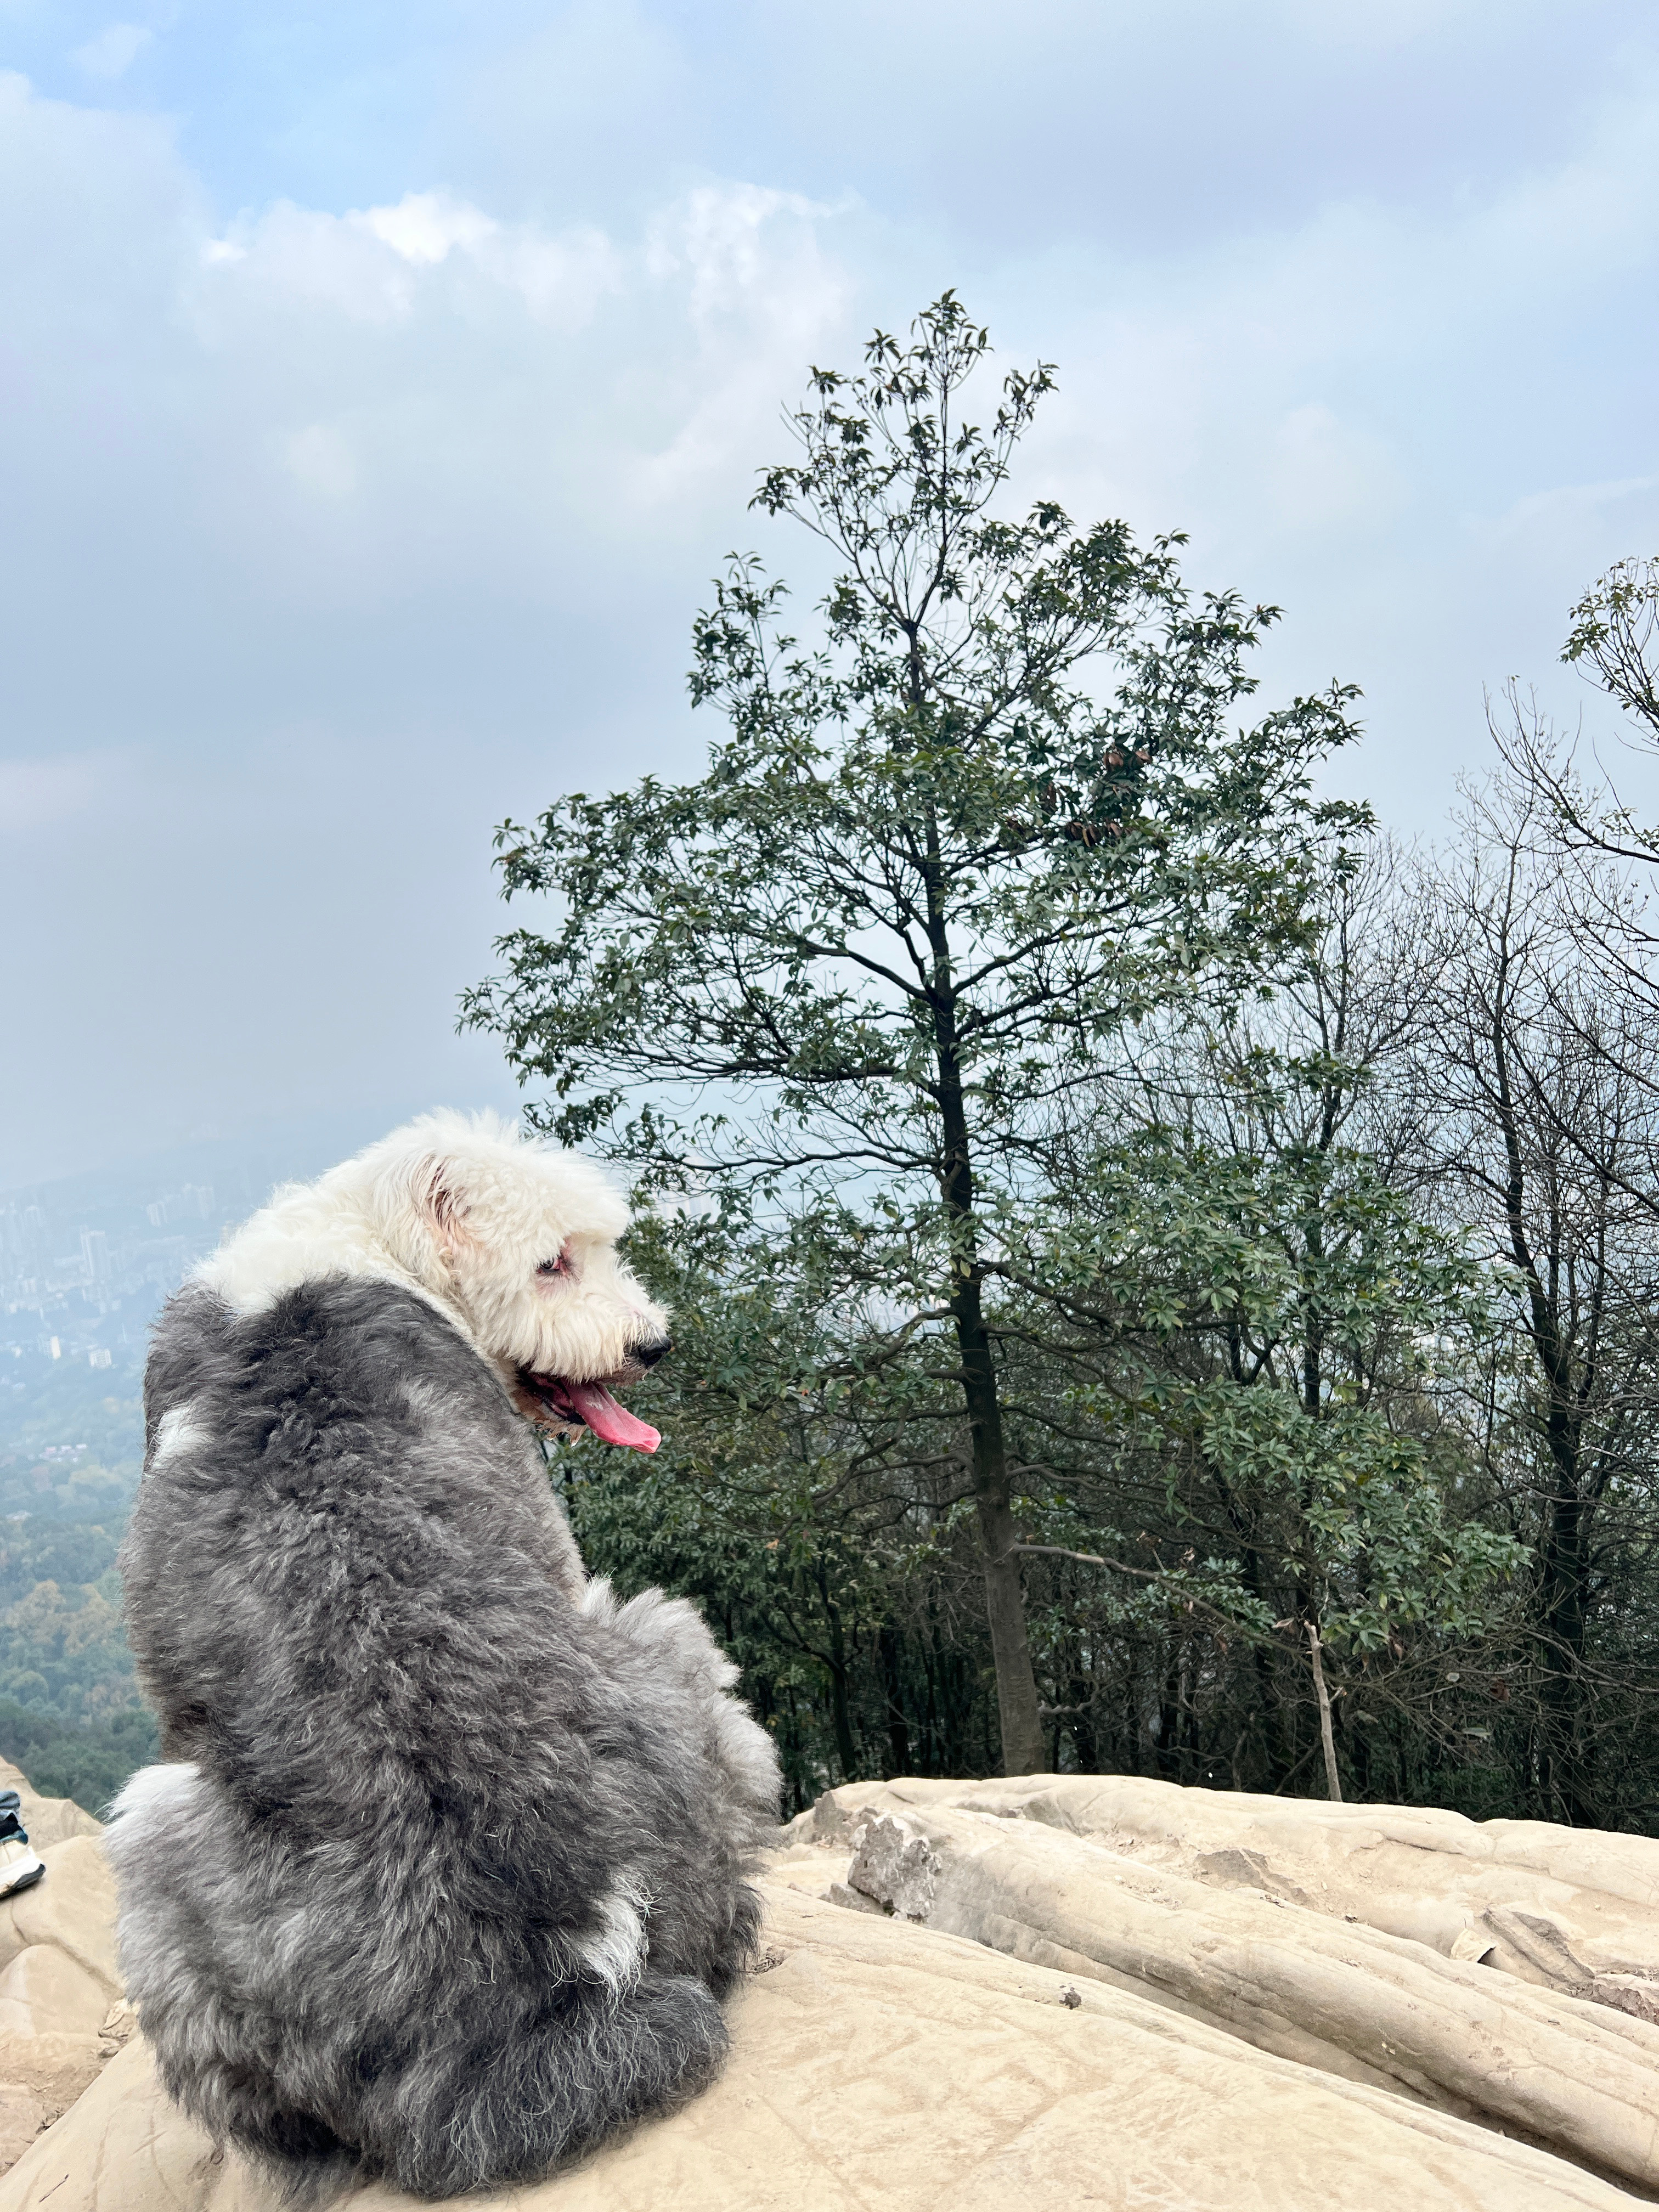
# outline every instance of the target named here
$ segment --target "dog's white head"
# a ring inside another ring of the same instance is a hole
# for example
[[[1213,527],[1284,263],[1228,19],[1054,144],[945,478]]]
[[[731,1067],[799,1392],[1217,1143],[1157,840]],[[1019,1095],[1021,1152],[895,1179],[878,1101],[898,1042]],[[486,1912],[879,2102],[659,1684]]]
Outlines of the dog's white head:
[[[496,1115],[445,1113],[422,1116],[308,1186],[286,1188],[207,1265],[203,1274],[239,1310],[253,1310],[296,1282],[328,1273],[382,1275],[416,1285],[461,1321],[474,1344],[502,1373],[522,1410],[548,1428],[587,1427],[605,1441],[654,1450],[659,1434],[618,1404],[608,1386],[634,1381],[670,1348],[665,1320],[614,1249],[629,1216],[624,1200],[592,1162],[531,1140]]]

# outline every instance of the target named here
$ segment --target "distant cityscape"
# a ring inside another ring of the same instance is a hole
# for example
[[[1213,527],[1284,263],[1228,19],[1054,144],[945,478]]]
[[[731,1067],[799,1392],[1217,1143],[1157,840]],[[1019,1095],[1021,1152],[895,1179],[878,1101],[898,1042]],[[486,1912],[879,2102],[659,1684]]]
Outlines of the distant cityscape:
[[[141,1351],[148,1328],[160,1305],[198,1257],[213,1249],[224,1217],[212,1186],[188,1182],[131,1206],[113,1205],[77,1214],[42,1201],[0,1203],[0,1362],[27,1362],[32,1368],[66,1358],[98,1369],[128,1364],[127,1355]]]
[[[135,1395],[151,1322],[166,1298],[227,1230],[258,1207],[280,1181],[307,1178],[349,1153],[398,1117],[325,1116],[225,1140],[208,1133],[173,1152],[0,1194],[0,1453],[6,1445],[5,1402],[73,1368],[96,1375],[111,1370],[107,1389],[125,1399]]]
[[[114,1562],[143,1451],[139,1397],[149,1327],[161,1304],[197,1259],[214,1247],[228,1217],[246,1212],[246,1177],[228,1174],[234,1206],[201,1171],[181,1175],[163,1162],[105,1177],[83,1176],[0,1196],[0,1750],[89,1804],[102,1803],[136,1764],[154,1754],[155,1726],[141,1701],[120,1619],[120,1590]]]

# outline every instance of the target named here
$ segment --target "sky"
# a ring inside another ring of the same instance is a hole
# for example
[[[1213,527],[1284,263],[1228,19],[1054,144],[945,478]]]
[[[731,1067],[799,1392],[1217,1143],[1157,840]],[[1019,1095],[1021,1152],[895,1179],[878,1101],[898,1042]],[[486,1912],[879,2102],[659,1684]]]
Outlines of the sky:
[[[1515,677],[1600,740],[1611,711],[1558,662],[1570,606],[1613,559],[1659,550],[1659,15],[1632,0],[978,0],[532,6],[515,0],[164,0],[116,18],[76,0],[0,0],[0,1189],[188,1140],[335,1113],[371,1127],[426,1104],[513,1104],[497,1048],[453,1031],[457,994],[493,966],[492,829],[566,792],[696,772],[715,732],[685,702],[690,622],[728,550],[753,547],[781,574],[815,574],[808,541],[746,511],[811,364],[854,365],[862,339],[953,286],[1009,362],[1053,361],[1060,383],[1024,449],[1019,489],[1189,538],[1190,575],[1286,610],[1261,670],[1266,702],[1340,677],[1363,687],[1366,739],[1328,777],[1406,835],[1433,835],[1489,751],[1485,698]]]

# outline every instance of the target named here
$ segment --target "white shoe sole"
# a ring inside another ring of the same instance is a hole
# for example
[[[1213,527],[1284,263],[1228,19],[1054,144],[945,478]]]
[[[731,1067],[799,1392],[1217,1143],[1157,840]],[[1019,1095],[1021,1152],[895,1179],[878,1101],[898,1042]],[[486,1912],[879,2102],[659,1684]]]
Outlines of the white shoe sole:
[[[7,1898],[31,1886],[44,1875],[46,1869],[43,1863],[31,1850],[0,1868],[0,1899]]]

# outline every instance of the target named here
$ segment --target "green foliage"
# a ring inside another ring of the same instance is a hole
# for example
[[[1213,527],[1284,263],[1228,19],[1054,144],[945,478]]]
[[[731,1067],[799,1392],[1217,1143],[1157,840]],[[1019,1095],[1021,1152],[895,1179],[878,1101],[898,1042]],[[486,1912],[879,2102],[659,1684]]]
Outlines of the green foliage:
[[[29,1500],[30,1510],[0,1524],[0,1755],[22,1768],[37,1790],[70,1797],[99,1814],[136,1769],[156,1756],[154,1719],[141,1703],[120,1620],[116,1555],[137,1468],[107,1468],[78,1453],[67,1460],[39,1456],[48,1444],[85,1442],[118,1451],[142,1443],[130,1402],[101,1398],[73,1370],[64,1379],[53,1375],[12,1427],[26,1470],[14,1493]],[[77,1510],[105,1517],[67,1519]]]
[[[1247,663],[1277,611],[1186,591],[1170,538],[1142,550],[1118,522],[1079,531],[1051,501],[1013,523],[987,514],[1050,371],[1010,376],[991,432],[958,426],[951,411],[987,344],[948,295],[921,317],[912,348],[878,333],[860,379],[815,372],[815,404],[793,417],[805,459],[766,477],[758,504],[807,520],[848,563],[825,600],[818,642],[806,647],[778,629],[785,588],[738,559],[695,629],[692,694],[730,724],[702,782],[561,799],[532,829],[502,828],[504,890],[556,894],[562,915],[555,934],[520,930],[502,941],[507,975],[468,995],[468,1018],[498,1030],[520,1074],[551,1083],[550,1123],[567,1142],[605,1133],[615,1152],[664,1188],[696,1171],[745,1181],[865,1171],[890,1196],[915,1171],[936,1190],[943,1176],[939,1013],[949,1006],[951,1063],[973,1102],[976,1166],[1017,1153],[1021,1119],[1091,1073],[1102,1041],[1155,1003],[1249,976],[1301,923],[1301,882],[1326,811],[1308,804],[1312,765],[1349,735],[1347,690],[1294,703],[1239,730],[1231,718],[1255,687]]]
[[[0,1524],[0,1754],[22,1767],[37,1790],[66,1795],[98,1814],[135,1769],[155,1755],[155,1723],[141,1701],[120,1618],[120,1593],[115,1563],[130,1492],[125,1482],[106,1482],[101,1469],[82,1462],[63,1486],[66,1495],[111,1499],[116,1510],[108,1519],[76,1522],[30,1515]]]
[[[120,1523],[37,1522],[30,1519],[0,1528],[0,1604],[10,1607],[28,1595],[38,1583],[49,1580],[66,1587],[97,1584],[113,1569],[119,1544]]]
[[[756,504],[814,530],[841,562],[810,643],[781,629],[784,592],[753,557],[736,560],[695,629],[691,692],[729,726],[700,782],[559,800],[533,828],[501,831],[507,895],[554,894],[560,912],[551,935],[523,928],[501,941],[506,974],[469,994],[466,1018],[498,1031],[521,1079],[546,1080],[552,1098],[530,1112],[567,1141],[597,1141],[659,1197],[705,1191],[735,1237],[782,1243],[803,1267],[805,1303],[838,1263],[837,1304],[870,1294],[852,1329],[877,1459],[911,1455],[910,1427],[964,1426],[1006,1757],[1019,1770],[1043,1758],[1017,1567],[996,1340],[985,1319],[988,1223],[1042,1188],[1043,1133],[1128,1026],[1163,1007],[1227,1003],[1305,933],[1304,904],[1319,844],[1354,813],[1311,804],[1312,768],[1350,733],[1344,689],[1238,724],[1255,684],[1248,662],[1275,611],[1186,589],[1170,538],[1141,549],[1121,522],[1079,528],[1049,499],[1010,518],[999,507],[1015,449],[1053,375],[1046,367],[1007,377],[988,428],[961,412],[988,342],[948,293],[920,316],[908,346],[878,331],[858,376],[815,370],[810,402],[792,417],[801,458],[765,475]],[[955,1395],[925,1386],[955,1370]]]
[[[1659,560],[1628,560],[1615,563],[1571,611],[1571,625],[1561,658],[1571,665],[1578,665],[1647,728],[1649,738],[1659,728],[1659,683],[1656,682],[1654,641],[1659,632]]]
[[[1414,1218],[1362,1152],[1301,1143],[1224,1154],[1156,1124],[1071,1182],[1048,1235],[1035,1241],[1023,1224],[1024,1263],[1007,1270],[1029,1307],[1022,1331],[1032,1341],[1048,1315],[1076,1377],[1057,1400],[1073,1423],[1091,1415],[1100,1423],[1099,1449],[1128,1458],[1161,1455],[1183,1473],[1189,1511],[1211,1534],[1258,1555],[1248,1576],[1237,1559],[1210,1560],[1201,1580],[1204,1601],[1250,1635],[1273,1626],[1259,1586],[1263,1566],[1294,1592],[1293,1629],[1311,1618],[1328,1644],[1375,1653],[1407,1625],[1475,1638],[1486,1626],[1481,1607],[1522,1560],[1514,1541],[1480,1525],[1451,1526],[1428,1438],[1401,1429],[1402,1398],[1431,1386],[1435,1343],[1441,1360],[1495,1331],[1487,1279],[1454,1243]],[[1199,1592],[1193,1572],[1158,1570],[1149,1588],[1183,1604]],[[1352,1071],[1291,1066],[1283,1077],[1317,1088],[1352,1086]],[[1281,1073],[1257,1061],[1251,1079],[1271,1083]]]
[[[119,1521],[136,1487],[143,1454],[143,1417],[137,1371],[95,1370],[67,1358],[23,1380],[5,1372],[13,1363],[0,1360],[0,1515],[79,1521],[106,1515]]]
[[[0,1561],[0,1696],[66,1721],[104,1723],[135,1705],[138,1694],[119,1613],[119,1589],[115,1564],[121,1524],[26,1522],[7,1527]]]
[[[1359,1149],[1278,1143],[1257,1125],[1255,1150],[1226,1152],[1158,1122],[1084,1156],[1047,1216],[1000,1221],[991,1322],[1000,1343],[1023,1532],[1027,1597],[1054,1765],[1109,1764],[1259,1789],[1310,1784],[1313,1741],[1304,1624],[1320,1626],[1349,1780],[1394,1770],[1395,1794],[1454,1794],[1449,1778],[1491,1735],[1487,1713],[1463,1711],[1483,1673],[1471,1655],[1502,1626],[1525,1554],[1515,1540],[1461,1507],[1468,1443],[1442,1419],[1438,1392],[1494,1339],[1492,1285],[1458,1243],[1417,1220]],[[630,1589],[653,1580],[699,1595],[744,1669],[746,1689],[778,1735],[797,1804],[831,1782],[866,1771],[974,1772],[995,1767],[991,1671],[975,1592],[959,1409],[948,1373],[921,1331],[901,1339],[879,1309],[880,1266],[804,1219],[787,1236],[673,1212],[641,1221],[633,1256],[676,1312],[677,1356],[646,1387],[665,1447],[645,1472],[584,1445],[556,1455],[585,1551]],[[1105,1739],[1135,1702],[1168,1689],[1172,1651],[1178,1689],[1152,1742],[1139,1721],[1115,1755]],[[1255,1060],[1259,1085],[1298,1079]],[[1455,1785],[1480,1804],[1479,1773]]]
[[[635,1257],[675,1315],[676,1354],[641,1393],[665,1442],[647,1468],[580,1444],[551,1454],[589,1563],[631,1588],[655,1580],[701,1598],[779,1742],[795,1802],[856,1773],[1078,1765],[1262,1789],[1309,1788],[1321,1770],[1310,1650],[1322,1650],[1338,1765],[1352,1788],[1494,1808],[1491,1720],[1526,1547],[1474,1501],[1481,1465],[1452,1400],[1499,1357],[1503,1300],[1459,1235],[1438,1232],[1371,1146],[1376,1024],[1358,969],[1364,811],[1315,803],[1314,771],[1352,732],[1350,690],[1258,711],[1250,659],[1277,611],[1187,589],[1173,536],[1141,546],[1119,522],[1079,527],[1050,499],[1018,511],[1008,496],[1014,450],[1054,377],[1046,365],[1007,377],[988,420],[963,412],[988,339],[946,294],[902,341],[878,331],[856,375],[814,370],[793,462],[765,473],[755,505],[823,538],[837,570],[810,629],[786,629],[787,593],[753,556],[735,558],[695,626],[691,693],[726,724],[699,781],[566,798],[501,835],[504,891],[550,905],[501,941],[502,973],[467,996],[465,1018],[499,1034],[542,1127],[624,1164],[644,1201]]]
[[[46,1713],[0,1698],[0,1755],[22,1770],[35,1790],[42,1795],[70,1797],[95,1816],[101,1816],[132,1773],[157,1757],[157,1737],[153,1717],[143,1707],[131,1706],[96,1726],[76,1727]]]

